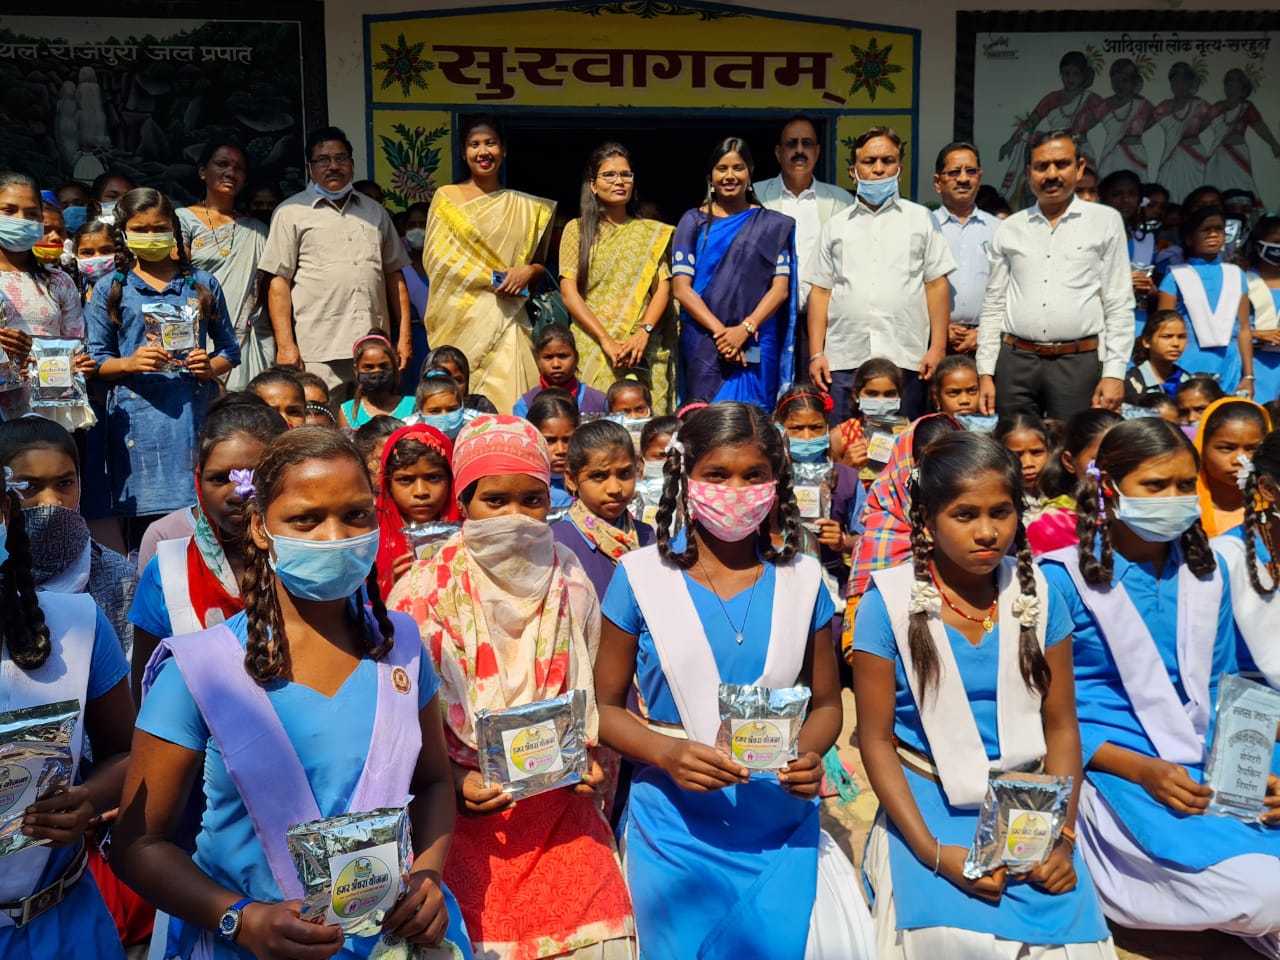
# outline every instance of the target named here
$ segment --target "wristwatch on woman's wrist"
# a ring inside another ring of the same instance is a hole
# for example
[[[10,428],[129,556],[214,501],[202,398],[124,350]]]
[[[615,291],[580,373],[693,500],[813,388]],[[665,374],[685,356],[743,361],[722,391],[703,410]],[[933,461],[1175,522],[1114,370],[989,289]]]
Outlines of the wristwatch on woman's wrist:
[[[646,324],[641,324],[640,329],[644,331],[647,335],[651,335],[656,327],[652,324]]]
[[[244,897],[232,904],[222,915],[218,922],[217,933],[220,938],[227,942],[234,942],[239,934],[242,923],[242,912],[245,906],[255,901],[250,897]]]

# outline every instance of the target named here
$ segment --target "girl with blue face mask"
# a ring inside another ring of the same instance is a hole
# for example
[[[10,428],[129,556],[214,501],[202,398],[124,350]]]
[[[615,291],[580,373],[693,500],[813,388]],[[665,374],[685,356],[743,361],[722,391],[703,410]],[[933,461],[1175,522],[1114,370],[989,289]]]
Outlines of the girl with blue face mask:
[[[462,389],[452,377],[442,368],[429,368],[424,371],[413,400],[416,414],[408,420],[434,427],[452,441],[456,439],[464,421],[464,394]]]
[[[301,886],[285,843],[285,831],[293,823],[407,803],[415,855],[405,890],[388,910],[383,933],[433,947],[445,937],[470,957],[456,903],[440,878],[454,823],[453,790],[436,693],[439,683],[411,618],[387,611],[379,592],[376,563],[379,533],[373,488],[359,452],[339,432],[307,425],[278,437],[246,482],[245,610],[212,629],[166,641],[152,658],[133,765],[121,806],[129,825],[117,833],[113,860],[130,885],[182,925],[180,941],[215,959],[302,954],[365,958],[378,938],[345,936],[340,926],[304,921],[298,914]],[[172,827],[203,762],[206,811],[193,858],[174,843]]]
[[[813,384],[805,382],[794,385],[783,394],[774,412],[774,421],[788,438],[790,457],[793,464],[793,482],[797,487],[797,500],[805,528],[815,536],[819,547],[818,556],[839,590],[836,600],[844,593],[849,573],[848,556],[856,544],[862,529],[860,520],[866,497],[866,489],[859,480],[857,471],[846,464],[832,461],[830,446],[831,435],[827,423],[831,399]],[[817,489],[813,480],[819,472],[823,475],[822,483],[829,488],[829,509],[825,513],[807,492]]]
[[[6,317],[0,332],[0,343],[13,365],[0,379],[6,380],[0,393],[0,415],[6,420],[18,418],[29,411],[30,388],[25,384],[15,384],[13,371],[20,370],[30,352],[32,337],[82,340],[85,336],[85,323],[79,294],[72,279],[60,270],[40,264],[33,252],[33,246],[42,243],[45,232],[42,217],[43,202],[37,184],[25,174],[0,171],[0,302],[4,302]],[[90,376],[97,367],[86,354],[75,361],[75,370]]]
[[[878,474],[868,466],[868,433],[866,426],[866,417],[887,418],[898,418],[903,384],[901,371],[893,361],[885,358],[871,358],[863,363],[855,372],[852,390],[853,397],[850,411],[832,410],[828,419],[835,426],[831,433],[833,458],[859,470],[864,484],[869,485]],[[840,421],[847,414],[848,419]]]
[[[1173,930],[1218,930],[1250,939],[1261,954],[1275,956],[1280,949],[1280,830],[1280,778],[1272,776],[1257,824],[1206,814],[1212,790],[1202,783],[1204,758],[1221,675],[1239,673],[1236,629],[1232,613],[1230,573],[1211,548],[1201,524],[1196,487],[1198,459],[1192,444],[1176,426],[1155,417],[1119,423],[1105,434],[1077,490],[1080,543],[1042,557],[1045,579],[1065,597],[1073,622],[1073,651],[1085,781],[1079,805],[1079,848],[1093,877],[1107,918],[1127,927]]]

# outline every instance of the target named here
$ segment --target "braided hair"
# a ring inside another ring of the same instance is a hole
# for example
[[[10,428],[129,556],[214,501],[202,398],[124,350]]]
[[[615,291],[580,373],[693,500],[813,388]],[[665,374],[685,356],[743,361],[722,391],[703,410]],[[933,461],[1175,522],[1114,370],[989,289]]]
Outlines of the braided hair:
[[[244,547],[245,568],[241,584],[248,628],[244,668],[260,685],[282,676],[287,672],[287,646],[277,593],[277,581],[269,561],[269,551],[258,547],[253,538],[246,535]],[[359,465],[361,477],[368,478],[363,458],[353,444],[337,431],[321,426],[302,426],[282,434],[269,447],[255,473],[256,492],[246,505],[246,519],[251,523],[255,515],[264,528],[267,508],[280,492],[291,469],[311,460],[333,461],[345,458]],[[365,618],[357,614],[361,625],[362,653],[378,660],[393,648],[394,630],[377,585],[377,564],[371,566],[366,579],[366,589],[379,634],[374,635]]]
[[[1254,469],[1246,474],[1246,484],[1244,490],[1244,541],[1248,563],[1248,573],[1252,587],[1261,597],[1275,594],[1280,583],[1280,558],[1276,554],[1276,545],[1272,540],[1266,511],[1259,509],[1261,498],[1260,481],[1265,478],[1271,488],[1272,496],[1280,487],[1280,430],[1270,432],[1255,451],[1252,462]],[[1266,565],[1270,584],[1264,587],[1258,567],[1257,540],[1263,541],[1270,558]],[[1280,510],[1280,502],[1273,502],[1270,509],[1274,512]]]
[[[1034,562],[1023,522],[1024,496],[1021,466],[1011,452],[991,436],[955,430],[938,438],[916,456],[918,467],[910,484],[911,502],[910,509],[912,560],[916,582],[931,583],[930,563],[935,547],[929,523],[970,484],[987,472],[1000,474],[1018,517],[1014,546],[1016,551],[1019,592],[1025,596],[1037,596]],[[925,611],[909,615],[908,643],[914,669],[925,695],[940,681],[940,663]],[[1039,643],[1036,624],[1021,626],[1019,634],[1019,667],[1027,688],[1045,697],[1051,680],[1050,669]]]
[[[32,572],[32,559],[20,495],[15,491],[6,491],[3,495],[8,508],[7,539],[8,557],[0,568],[3,583],[0,607],[3,617],[3,637],[13,662],[24,670],[35,670],[46,662],[51,652],[50,633],[40,606]]]
[[[107,313],[111,320],[118,325],[123,321],[120,312],[124,279],[138,260],[126,244],[125,226],[130,218],[139,213],[156,210],[170,221],[176,245],[178,271],[198,300],[202,319],[206,324],[214,313],[214,296],[207,286],[194,282],[192,265],[184,241],[181,223],[170,200],[158,191],[150,188],[138,188],[129,191],[120,199],[114,212],[114,222],[108,226],[115,249],[115,270],[107,301]]]
[[[767,517],[757,530],[757,545],[763,559],[774,564],[788,563],[795,555],[801,538],[800,515],[794,496],[791,468],[781,436],[762,409],[753,405],[739,402],[718,402],[701,409],[684,423],[668,452],[664,469],[665,482],[656,517],[658,550],[662,559],[686,570],[695,566],[698,558],[697,540],[690,535],[682,552],[674,551],[670,544],[672,523],[678,507],[687,530],[698,522],[690,516],[687,499],[688,476],[699,460],[714,449],[754,443],[769,462],[775,479],[783,545],[775,549],[770,538],[771,522]]]
[[[1085,469],[1076,488],[1079,567],[1085,582],[1097,586],[1110,585],[1114,570],[1111,522],[1103,502],[1114,495],[1114,487],[1127,475],[1150,459],[1184,451],[1190,453],[1199,468],[1199,457],[1192,443],[1178,427],[1160,418],[1147,417],[1118,423],[1104,435],[1096,455],[1096,474]],[[1216,562],[1201,520],[1197,520],[1181,537],[1180,541],[1188,566],[1197,577],[1206,578],[1216,569]],[[1110,482],[1103,485],[1102,474]]]

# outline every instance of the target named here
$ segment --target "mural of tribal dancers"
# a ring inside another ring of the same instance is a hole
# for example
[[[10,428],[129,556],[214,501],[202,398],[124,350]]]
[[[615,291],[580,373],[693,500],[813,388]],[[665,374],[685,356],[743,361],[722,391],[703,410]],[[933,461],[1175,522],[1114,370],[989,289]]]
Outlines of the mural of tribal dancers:
[[[1212,106],[1212,122],[1208,134],[1210,145],[1204,181],[1224,191],[1232,189],[1246,190],[1257,198],[1260,194],[1254,179],[1249,147],[1246,141],[1246,133],[1250,128],[1271,149],[1273,156],[1280,157],[1280,145],[1250,97],[1261,78],[1260,71],[1234,68],[1227,71],[1223,79],[1225,98]]]
[[[1105,101],[1090,89],[1094,81],[1097,68],[1101,66],[1101,54],[1087,58],[1084,52],[1073,50],[1063,55],[1059,62],[1059,74],[1062,87],[1044,96],[1032,111],[1018,122],[1012,136],[999,150],[999,160],[1010,160],[1000,191],[1015,210],[1034,201],[1026,187],[1026,168],[1029,157],[1028,142],[1036,130],[1074,129],[1078,118],[1105,108]]]
[[[1099,102],[1094,110],[1081,110],[1072,129],[1082,140],[1094,126],[1101,124],[1104,134],[1104,144],[1097,157],[1097,172],[1100,179],[1115,171],[1129,169],[1145,181],[1149,179],[1147,155],[1142,136],[1150,124],[1155,105],[1141,95],[1144,83],[1154,73],[1154,64],[1148,57],[1140,57],[1138,63],[1128,58],[1117,59],[1110,66],[1110,79],[1113,95]]]
[[[1213,106],[1196,94],[1204,78],[1203,71],[1184,61],[1178,61],[1171,66],[1168,76],[1172,97],[1156,106],[1149,125],[1159,127],[1164,136],[1164,144],[1155,180],[1167,189],[1171,200],[1178,203],[1196,188],[1204,184],[1207,156],[1200,137],[1213,119]]]

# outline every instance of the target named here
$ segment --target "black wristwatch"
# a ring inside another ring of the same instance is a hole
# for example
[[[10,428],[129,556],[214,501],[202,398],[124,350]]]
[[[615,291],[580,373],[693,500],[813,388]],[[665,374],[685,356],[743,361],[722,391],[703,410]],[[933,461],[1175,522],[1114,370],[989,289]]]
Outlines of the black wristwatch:
[[[218,922],[217,933],[220,938],[227,942],[235,942],[242,924],[242,911],[245,906],[255,901],[250,897],[244,897],[233,904],[223,913]]]

